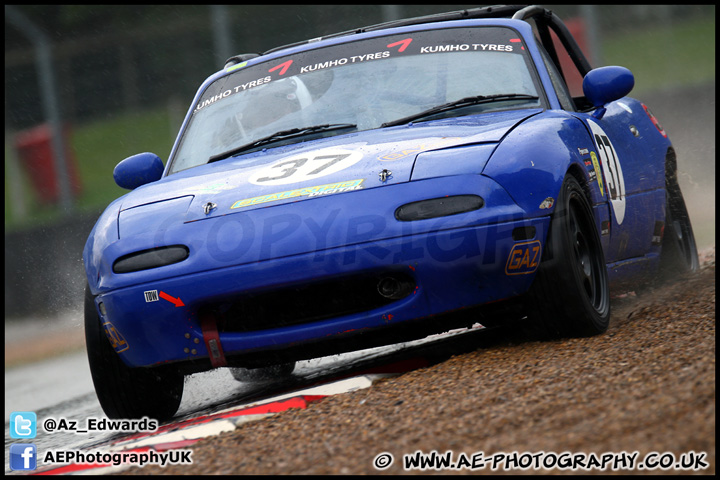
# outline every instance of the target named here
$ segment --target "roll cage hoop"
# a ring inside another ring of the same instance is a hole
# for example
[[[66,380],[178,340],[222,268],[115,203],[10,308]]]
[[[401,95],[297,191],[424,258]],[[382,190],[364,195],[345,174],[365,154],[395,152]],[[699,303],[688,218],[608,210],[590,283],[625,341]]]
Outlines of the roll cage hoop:
[[[559,17],[552,11],[536,5],[498,5],[448,12],[386,22],[320,37],[274,48],[262,54],[263,56],[276,51],[327,39],[398,27],[455,20],[492,18],[508,18],[526,21],[532,19],[535,23],[541,44],[546,50],[559,72],[564,76],[557,52],[550,33],[551,29],[561,42],[573,63],[583,77],[591,70],[591,66],[572,35]],[[232,57],[226,61],[225,68],[257,56],[259,54],[243,54]]]

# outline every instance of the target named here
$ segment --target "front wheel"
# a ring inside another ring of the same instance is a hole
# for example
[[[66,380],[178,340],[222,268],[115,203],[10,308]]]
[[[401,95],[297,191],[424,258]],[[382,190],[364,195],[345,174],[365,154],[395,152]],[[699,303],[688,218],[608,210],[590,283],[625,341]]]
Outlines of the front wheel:
[[[98,399],[103,410],[109,418],[141,418],[145,416],[161,421],[169,419],[176,413],[181,401],[185,377],[170,367],[140,368],[130,368],[122,360],[111,345],[96,309],[94,299],[88,287],[86,287],[85,302],[84,308],[86,345],[91,374]]]
[[[609,283],[603,250],[591,207],[578,181],[572,175],[566,175],[551,222],[541,263],[532,286],[526,297],[527,328],[533,336],[544,338],[581,337],[596,335],[605,332],[609,326],[610,310]]]

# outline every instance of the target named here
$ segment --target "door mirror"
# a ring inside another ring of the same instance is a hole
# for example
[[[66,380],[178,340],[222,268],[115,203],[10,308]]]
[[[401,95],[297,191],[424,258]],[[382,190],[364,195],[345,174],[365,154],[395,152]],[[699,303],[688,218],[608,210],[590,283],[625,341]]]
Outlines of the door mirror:
[[[129,157],[118,163],[113,172],[113,176],[116,184],[123,188],[131,190],[143,185],[159,180],[162,176],[164,168],[162,160],[155,154],[145,152]]]
[[[593,116],[601,118],[605,111],[604,106],[627,95],[631,91],[634,86],[634,75],[626,68],[618,66],[608,66],[594,69],[587,73],[583,81],[583,91],[586,98],[598,109]]]

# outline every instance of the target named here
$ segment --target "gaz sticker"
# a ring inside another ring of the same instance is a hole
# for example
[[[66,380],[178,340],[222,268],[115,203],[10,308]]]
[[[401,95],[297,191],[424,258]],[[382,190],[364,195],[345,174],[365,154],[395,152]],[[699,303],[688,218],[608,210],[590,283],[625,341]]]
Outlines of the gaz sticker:
[[[122,335],[118,332],[114,326],[109,322],[103,324],[104,329],[107,337],[110,342],[113,349],[118,353],[122,352],[129,349],[129,345]]]
[[[331,148],[287,157],[257,171],[250,176],[249,181],[256,185],[284,185],[304,182],[335,173],[352,166],[363,158],[362,152],[335,148]]]
[[[608,197],[610,201],[618,224],[622,224],[625,212],[625,187],[623,174],[621,164],[616,151],[608,137],[604,131],[598,124],[593,121],[588,121],[591,130],[596,144],[607,186]]]
[[[508,275],[530,274],[536,271],[540,263],[542,246],[539,240],[529,242],[519,243],[514,245],[508,257],[505,272]]]

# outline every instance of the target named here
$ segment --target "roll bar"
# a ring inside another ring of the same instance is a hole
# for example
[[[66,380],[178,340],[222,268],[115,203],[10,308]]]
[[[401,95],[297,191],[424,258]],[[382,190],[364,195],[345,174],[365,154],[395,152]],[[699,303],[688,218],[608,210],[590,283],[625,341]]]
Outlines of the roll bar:
[[[391,21],[346,31],[286,45],[266,51],[261,55],[266,55],[276,51],[327,39],[398,27],[456,20],[491,18],[509,18],[526,21],[532,19],[535,23],[542,45],[549,54],[559,71],[562,71],[555,47],[550,34],[550,29],[554,32],[562,43],[576,67],[583,76],[592,69],[590,65],[574,38],[560,18],[550,10],[537,5],[497,5],[442,13]]]

